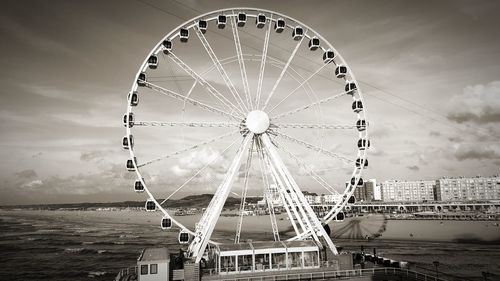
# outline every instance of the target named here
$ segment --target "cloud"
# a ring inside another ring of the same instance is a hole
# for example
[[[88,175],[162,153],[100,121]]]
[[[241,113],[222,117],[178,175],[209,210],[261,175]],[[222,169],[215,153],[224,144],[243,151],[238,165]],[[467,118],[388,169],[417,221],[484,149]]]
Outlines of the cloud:
[[[99,162],[103,161],[103,152],[101,151],[91,151],[89,152],[82,152],[80,158],[81,161],[86,162],[93,162],[91,161]]]
[[[472,159],[474,160],[493,159],[500,159],[500,147],[497,145],[460,145],[455,152],[455,157],[460,161]]]
[[[450,101],[450,111],[447,116],[449,120],[459,123],[471,122],[477,124],[496,123],[500,122],[500,81],[494,81],[484,85],[480,84],[472,86],[469,86],[464,89],[462,94],[456,95]]]
[[[429,135],[432,136],[436,136],[437,137],[441,136],[441,133],[437,131],[430,131]]]
[[[230,163],[229,159],[228,159],[218,151],[212,148],[206,147],[203,149],[191,152],[188,156],[181,158],[176,165],[172,166],[171,171],[176,177],[194,176],[199,171],[202,169],[204,170],[195,176],[195,180],[198,182],[205,182],[219,179],[223,179],[228,167]],[[210,163],[213,163],[206,167],[205,166]]]
[[[23,184],[19,187],[23,188],[35,188],[44,184],[43,183],[42,181],[38,179],[39,180],[34,180]]]
[[[419,171],[420,169],[417,165],[413,165],[411,166],[407,166],[407,169],[414,171]]]
[[[18,178],[22,179],[23,180],[32,180],[37,178],[37,174],[35,170],[31,169],[27,169],[29,170],[25,170],[18,172],[14,173],[14,175]]]

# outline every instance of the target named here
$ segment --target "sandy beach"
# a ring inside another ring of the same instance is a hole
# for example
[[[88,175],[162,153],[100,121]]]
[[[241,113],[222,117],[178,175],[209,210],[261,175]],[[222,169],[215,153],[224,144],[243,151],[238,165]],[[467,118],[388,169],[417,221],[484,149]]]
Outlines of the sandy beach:
[[[342,222],[330,222],[333,237],[340,238],[366,238],[376,236],[380,239],[387,240],[414,240],[460,242],[500,242],[500,232],[499,221],[472,221],[406,220],[386,220],[380,215],[368,215],[363,217],[349,218]],[[49,219],[79,222],[90,222],[118,224],[129,224],[151,226],[159,225],[163,213],[157,212],[149,212],[133,210],[82,211],[15,210],[11,211],[1,210],[0,216],[21,217],[37,217],[43,219]],[[242,231],[256,238],[272,235],[272,230],[268,216],[245,216]],[[220,218],[216,227],[216,233],[234,232],[238,218],[230,213],[225,213]],[[286,214],[279,214],[277,218],[278,227],[284,236],[294,234]],[[192,229],[201,216],[201,214],[184,216],[174,216],[175,219]]]

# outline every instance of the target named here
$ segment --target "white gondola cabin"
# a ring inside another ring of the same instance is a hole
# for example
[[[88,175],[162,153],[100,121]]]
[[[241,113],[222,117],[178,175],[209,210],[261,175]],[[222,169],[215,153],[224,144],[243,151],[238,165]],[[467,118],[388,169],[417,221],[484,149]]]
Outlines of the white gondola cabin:
[[[274,28],[275,32],[280,33],[282,33],[283,32],[286,25],[285,20],[281,18],[278,18],[275,23]]]
[[[356,186],[362,186],[363,184],[363,179],[361,178],[360,177],[356,183],[356,178],[353,177],[351,180],[351,185]]]
[[[359,140],[358,141],[358,149],[360,150],[364,150],[369,148],[370,146],[370,141],[365,139],[361,139]]]
[[[167,55],[171,52],[172,48],[172,42],[168,40],[164,40],[162,44],[163,46],[163,50],[164,54],[168,54]]]
[[[133,135],[128,135],[130,136],[124,136],[122,140],[122,145],[124,149],[128,149],[130,148],[128,147],[133,148],[134,143],[133,140]]]
[[[155,55],[151,55],[148,60],[148,67],[151,69],[156,69],[158,66],[158,57]]]
[[[145,180],[143,178],[141,183],[141,180],[136,180],[134,184],[134,191],[138,193],[140,193],[144,192],[144,186],[142,182]]]
[[[217,27],[220,29],[224,29],[226,25],[227,21],[227,17],[224,15],[219,15],[217,18],[216,24],[217,22]]]
[[[146,211],[151,212],[156,211],[156,204],[152,199],[148,199],[146,202],[145,207]]]
[[[337,78],[344,78],[346,76],[347,72],[347,67],[343,65],[340,65],[336,67],[335,74]]]
[[[124,126],[127,127],[127,126],[131,128],[133,127],[134,123],[134,115],[131,111],[128,115],[126,114],[124,115],[123,120]]]
[[[131,106],[137,106],[139,102],[138,92],[136,91],[133,92],[128,94],[128,99]]]
[[[356,167],[359,168],[364,168],[368,167],[368,160],[366,159],[363,160],[362,158],[358,158],[356,161]]]
[[[366,121],[363,119],[361,119],[356,122],[356,126],[358,130],[358,131],[362,131],[366,130],[366,125],[367,127]]]
[[[145,72],[141,72],[138,77],[137,82],[138,86],[141,86],[142,87],[146,85],[146,74]]]
[[[308,46],[311,51],[314,51],[319,48],[320,42],[319,38],[318,38],[315,36],[311,38],[309,42]]]
[[[170,217],[166,216],[164,216],[161,220],[161,227],[163,230],[167,230],[171,228],[172,226],[172,219]]]
[[[208,24],[206,20],[199,20],[198,23],[198,27],[200,31],[204,34],[205,34],[208,27]]]
[[[236,20],[237,22],[237,26],[242,27],[246,24],[247,19],[247,15],[245,13],[241,12],[240,14],[239,12]]]
[[[188,244],[190,239],[190,234],[187,232],[183,230],[179,233],[178,238],[178,240],[180,244]]]
[[[352,105],[352,110],[356,113],[358,113],[362,111],[363,109],[363,104],[361,100],[355,100]]]
[[[132,172],[136,170],[135,169],[134,163],[137,163],[137,158],[135,157],[132,159],[128,159],[126,163],[126,167],[128,171]]]
[[[336,215],[335,220],[335,221],[340,222],[344,221],[345,217],[345,213],[344,212],[340,212]]]
[[[292,33],[292,36],[295,41],[297,41],[301,40],[304,35],[304,31],[302,27],[298,26],[297,26],[293,29]]]
[[[347,93],[352,95],[357,88],[357,87],[356,83],[349,81],[348,80],[345,86],[345,90]]]
[[[185,43],[188,42],[189,36],[189,30],[185,28],[181,28],[179,32],[179,37],[181,42]]]
[[[324,63],[329,63],[333,62],[335,55],[333,51],[332,50],[329,50],[325,51],[323,55],[323,59]]]
[[[256,27],[259,28],[263,28],[265,26],[266,20],[266,16],[263,14],[261,13],[257,15],[256,20]]]

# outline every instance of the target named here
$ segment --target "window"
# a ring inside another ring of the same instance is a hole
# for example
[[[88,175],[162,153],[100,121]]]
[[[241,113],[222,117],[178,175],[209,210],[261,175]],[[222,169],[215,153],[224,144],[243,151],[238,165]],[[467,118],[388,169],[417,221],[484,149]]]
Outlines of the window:
[[[255,257],[255,264],[256,270],[267,269],[269,268],[269,254],[256,254]]]
[[[141,275],[147,275],[148,273],[148,265],[141,265]]]
[[[251,270],[252,268],[252,255],[241,255],[239,256],[238,257],[238,264],[239,270]]]
[[[157,274],[158,272],[158,268],[157,264],[151,264],[150,267],[150,274]]]
[[[272,253],[271,256],[272,268],[276,268],[278,269],[282,268],[286,268],[286,259],[285,261],[286,254],[284,253]]]
[[[235,256],[225,256],[221,257],[221,270],[224,271],[235,271]]]

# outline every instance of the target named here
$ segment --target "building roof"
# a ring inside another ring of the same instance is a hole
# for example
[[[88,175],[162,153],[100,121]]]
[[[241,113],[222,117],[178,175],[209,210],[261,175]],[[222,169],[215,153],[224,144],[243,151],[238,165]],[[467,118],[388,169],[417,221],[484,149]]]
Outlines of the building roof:
[[[303,241],[280,241],[260,242],[238,243],[239,244],[231,243],[218,244],[219,252],[235,251],[239,251],[265,249],[275,249],[279,248],[282,249],[286,248],[309,247],[317,247],[314,241],[310,240]]]
[[[149,261],[168,260],[169,258],[169,253],[167,249],[168,248],[148,248],[144,249],[138,260],[139,261]]]

